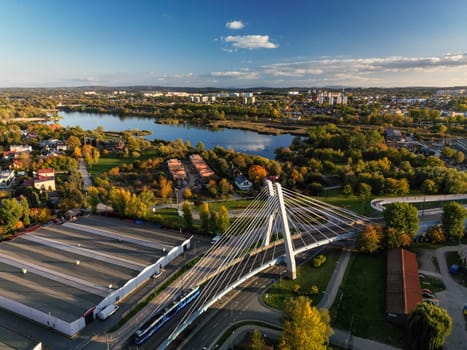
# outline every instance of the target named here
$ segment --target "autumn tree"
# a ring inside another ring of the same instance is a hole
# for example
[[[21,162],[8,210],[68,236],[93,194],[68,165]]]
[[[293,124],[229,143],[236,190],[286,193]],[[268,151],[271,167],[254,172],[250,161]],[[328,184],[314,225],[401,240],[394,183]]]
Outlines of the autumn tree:
[[[418,211],[416,207],[412,204],[403,202],[389,204],[386,208],[383,213],[386,224],[386,226],[395,229],[399,233],[405,233],[411,236],[411,237],[415,237],[419,228],[419,224]]]
[[[249,178],[252,182],[257,184],[261,182],[267,175],[266,169],[263,166],[255,164],[250,167],[248,171],[248,176]]]
[[[467,215],[467,211],[460,203],[456,202],[450,202],[444,206],[442,215],[441,220],[444,232],[448,237],[461,239],[464,234],[464,222]]]
[[[91,208],[92,213],[95,214],[97,213],[97,206],[99,203],[100,202],[99,197],[99,192],[97,188],[93,186],[92,186],[88,188],[88,201]]]
[[[358,240],[357,245],[359,250],[363,252],[372,253],[380,249],[381,245],[382,236],[382,227],[379,225],[373,225],[369,224],[365,226],[364,231],[358,236]]]
[[[325,350],[329,341],[329,337],[332,335],[333,331],[330,325],[330,319],[328,310],[320,310],[311,306],[311,302],[308,297],[300,296],[287,302],[284,312],[284,327],[283,336],[278,347],[282,350]]]
[[[385,232],[385,238],[386,246],[389,248],[397,248],[410,246],[412,240],[410,235],[402,231],[398,230],[393,227],[386,227]]]
[[[130,202],[131,194],[128,190],[114,187],[110,192],[109,198],[113,209],[120,217],[124,217],[126,216],[127,208],[127,204]]]
[[[201,233],[206,234],[209,232],[209,219],[210,215],[209,210],[209,204],[205,202],[201,204],[199,211],[200,223],[200,227]]]
[[[218,221],[217,228],[218,226],[219,231],[223,233],[226,231],[230,224],[230,220],[227,208],[225,206],[221,206],[219,210]]]
[[[430,242],[434,244],[438,244],[444,242],[446,238],[443,230],[441,226],[432,226],[427,230],[426,237]]]
[[[265,342],[261,333],[257,328],[255,328],[251,336],[250,344],[249,349],[252,350],[263,350],[264,346],[265,346]]]
[[[171,197],[173,193],[172,182],[168,180],[167,179],[165,176],[160,176],[159,179],[159,187],[160,187],[159,191],[159,195],[163,201],[164,201]]]
[[[420,349],[435,350],[442,349],[446,338],[451,333],[452,327],[452,320],[446,309],[440,307],[426,302],[418,303],[414,310],[408,315],[408,323],[409,343],[410,349],[416,350]]]

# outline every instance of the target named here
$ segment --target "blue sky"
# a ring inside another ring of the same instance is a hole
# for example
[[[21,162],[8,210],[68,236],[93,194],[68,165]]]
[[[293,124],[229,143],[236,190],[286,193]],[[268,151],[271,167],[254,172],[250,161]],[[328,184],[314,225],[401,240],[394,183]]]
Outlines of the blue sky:
[[[130,1],[108,0],[0,0],[0,87],[13,87],[107,85],[113,86],[138,85],[239,87],[268,86],[274,87],[343,85],[348,86],[442,86],[467,85],[467,0],[335,0],[331,1],[301,0],[238,0],[234,1],[206,0],[134,0]]]

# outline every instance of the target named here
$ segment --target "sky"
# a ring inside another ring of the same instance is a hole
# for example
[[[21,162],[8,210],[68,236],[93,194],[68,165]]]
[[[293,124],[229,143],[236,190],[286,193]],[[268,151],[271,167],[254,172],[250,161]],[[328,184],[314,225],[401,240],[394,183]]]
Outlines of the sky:
[[[151,85],[158,86],[239,88],[260,87],[320,87],[324,86],[375,87],[420,86],[467,86],[467,0],[461,0],[254,0],[130,0],[0,0],[0,87],[58,87],[100,85],[110,86]]]

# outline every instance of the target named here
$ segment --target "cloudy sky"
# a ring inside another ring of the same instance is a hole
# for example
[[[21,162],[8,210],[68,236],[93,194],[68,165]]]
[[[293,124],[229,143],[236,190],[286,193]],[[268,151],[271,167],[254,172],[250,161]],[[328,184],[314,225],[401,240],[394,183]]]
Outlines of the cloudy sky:
[[[443,86],[467,85],[467,0],[286,0],[240,0],[232,1],[210,0],[82,0],[78,1],[50,0],[0,0],[0,87],[73,86],[96,85],[137,85],[239,87],[269,86],[274,87],[313,87],[337,85],[352,86]]]

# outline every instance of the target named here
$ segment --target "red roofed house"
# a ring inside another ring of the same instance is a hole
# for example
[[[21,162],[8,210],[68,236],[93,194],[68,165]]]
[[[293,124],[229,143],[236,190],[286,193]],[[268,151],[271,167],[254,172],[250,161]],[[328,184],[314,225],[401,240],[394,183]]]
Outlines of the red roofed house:
[[[408,315],[422,299],[416,254],[403,249],[392,249],[387,252],[386,301],[386,316],[388,320],[400,324],[405,324]]]
[[[35,178],[34,176],[34,187],[42,191],[54,191],[56,190],[55,181],[55,172],[53,168],[49,168],[47,169],[39,169]]]

